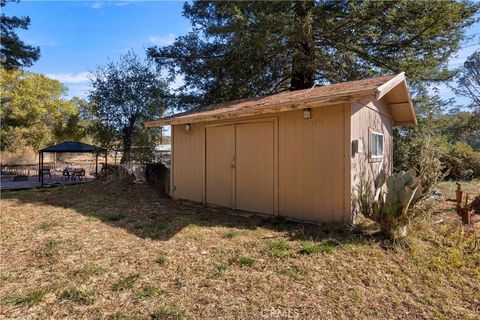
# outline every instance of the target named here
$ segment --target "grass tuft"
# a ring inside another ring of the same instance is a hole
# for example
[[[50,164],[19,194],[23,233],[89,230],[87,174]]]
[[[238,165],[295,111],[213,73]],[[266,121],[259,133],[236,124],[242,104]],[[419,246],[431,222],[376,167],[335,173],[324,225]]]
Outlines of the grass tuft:
[[[43,222],[39,225],[39,229],[45,230],[49,230],[53,228],[61,225],[60,222],[53,220],[49,221],[45,221]]]
[[[270,253],[275,257],[283,257],[290,248],[290,246],[288,242],[284,239],[276,239],[268,242],[267,247]]]
[[[87,277],[98,276],[102,275],[105,271],[102,267],[94,265],[87,265],[83,267],[74,271],[73,274],[77,276]]]
[[[121,279],[114,284],[112,285],[111,290],[114,291],[121,291],[126,290],[132,288],[135,283],[140,277],[141,276],[137,273],[138,274],[133,274]]]
[[[224,238],[228,239],[232,239],[236,237],[237,236],[237,232],[233,231],[234,230],[230,230],[226,232],[225,232],[223,236]]]
[[[300,252],[302,254],[308,255],[316,253],[320,250],[319,249],[315,243],[308,241],[302,241],[300,244],[301,247]]]
[[[159,295],[163,292],[163,290],[153,285],[148,284],[148,285],[143,286],[141,290],[136,293],[136,296],[140,298],[150,298]]]
[[[13,295],[2,298],[2,304],[21,305],[27,305],[32,306],[38,304],[42,302],[45,295],[46,294],[42,291],[34,291],[25,295]]]
[[[62,241],[54,240],[48,240],[45,245],[43,249],[43,256],[48,258],[52,258],[56,253],[58,251],[58,247],[61,242]]]
[[[155,311],[150,314],[150,319],[153,320],[178,319],[191,319],[192,317],[186,309],[174,306],[161,306],[154,310]]]
[[[340,246],[340,243],[336,240],[332,239],[328,239],[323,241],[322,241],[319,247],[321,251],[326,253],[334,251],[336,248]]]
[[[83,305],[87,305],[92,304],[94,300],[93,297],[94,293],[92,292],[87,292],[79,290],[75,288],[71,288],[66,290],[61,294],[60,299],[65,300],[71,301],[75,303]]]
[[[228,267],[228,263],[227,263],[223,261],[219,263],[216,266],[216,268],[219,274],[223,274],[227,271]]]
[[[157,264],[161,265],[165,265],[167,260],[166,256],[162,255],[161,255],[157,257],[155,261]]]
[[[244,266],[251,266],[253,265],[255,261],[252,257],[248,256],[243,256],[238,259],[239,263]]]

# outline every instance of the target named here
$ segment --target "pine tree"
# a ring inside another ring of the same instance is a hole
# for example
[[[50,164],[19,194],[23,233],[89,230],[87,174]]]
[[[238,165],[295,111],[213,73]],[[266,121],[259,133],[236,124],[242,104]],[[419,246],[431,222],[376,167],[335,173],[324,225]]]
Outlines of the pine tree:
[[[248,1],[229,1],[225,2],[203,1],[184,4],[184,16],[192,22],[193,30],[185,36],[178,37],[171,46],[149,48],[147,54],[162,67],[167,67],[173,76],[180,75],[184,76],[185,84],[179,91],[179,106],[187,108],[199,105],[270,94],[282,91],[308,88],[315,84],[321,85],[404,71],[413,85],[448,80],[454,75],[447,67],[448,58],[457,51],[465,37],[464,30],[476,21],[475,15],[480,5],[469,0],[453,1],[414,1],[406,0],[384,1],[351,1],[323,0],[319,1],[284,1],[270,2]]]

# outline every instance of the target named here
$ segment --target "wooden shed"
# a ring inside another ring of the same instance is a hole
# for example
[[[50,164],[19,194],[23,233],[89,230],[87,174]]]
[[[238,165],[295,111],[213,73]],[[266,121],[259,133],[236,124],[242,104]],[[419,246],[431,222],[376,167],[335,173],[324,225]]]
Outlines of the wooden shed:
[[[172,138],[171,195],[175,198],[192,200],[206,204],[287,217],[299,220],[317,222],[349,222],[354,210],[352,202],[356,184],[362,179],[371,180],[382,167],[389,173],[392,169],[392,128],[396,126],[413,126],[417,124],[404,73],[399,74],[281,93],[265,97],[240,100],[210,106],[147,122],[146,127],[171,125]]]

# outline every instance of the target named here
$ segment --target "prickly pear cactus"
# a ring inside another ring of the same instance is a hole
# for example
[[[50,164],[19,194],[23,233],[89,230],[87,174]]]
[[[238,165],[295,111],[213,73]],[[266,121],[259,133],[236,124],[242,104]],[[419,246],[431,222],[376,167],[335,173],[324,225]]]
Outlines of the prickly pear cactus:
[[[381,194],[373,204],[372,210],[375,218],[382,226],[383,231],[394,238],[406,234],[406,226],[408,218],[407,216],[409,207],[413,199],[418,196],[419,182],[415,169],[412,169],[407,172],[403,171],[390,175],[386,179],[383,172],[375,180],[375,186],[379,192],[385,180],[387,188],[385,193]],[[397,229],[402,229],[402,232],[397,232]]]

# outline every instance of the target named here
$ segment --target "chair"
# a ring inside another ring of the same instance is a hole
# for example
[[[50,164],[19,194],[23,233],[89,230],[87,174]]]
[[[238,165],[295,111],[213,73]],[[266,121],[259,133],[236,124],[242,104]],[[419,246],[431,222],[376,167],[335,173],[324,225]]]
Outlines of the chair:
[[[82,180],[85,176],[85,170],[82,168],[78,168],[80,169],[74,169],[72,177],[75,181],[78,177],[79,180]]]
[[[61,180],[68,180],[72,177],[69,170],[68,169],[64,169],[62,172],[62,175]]]
[[[48,175],[51,180],[52,178],[51,169],[41,169],[40,174],[43,176]]]

